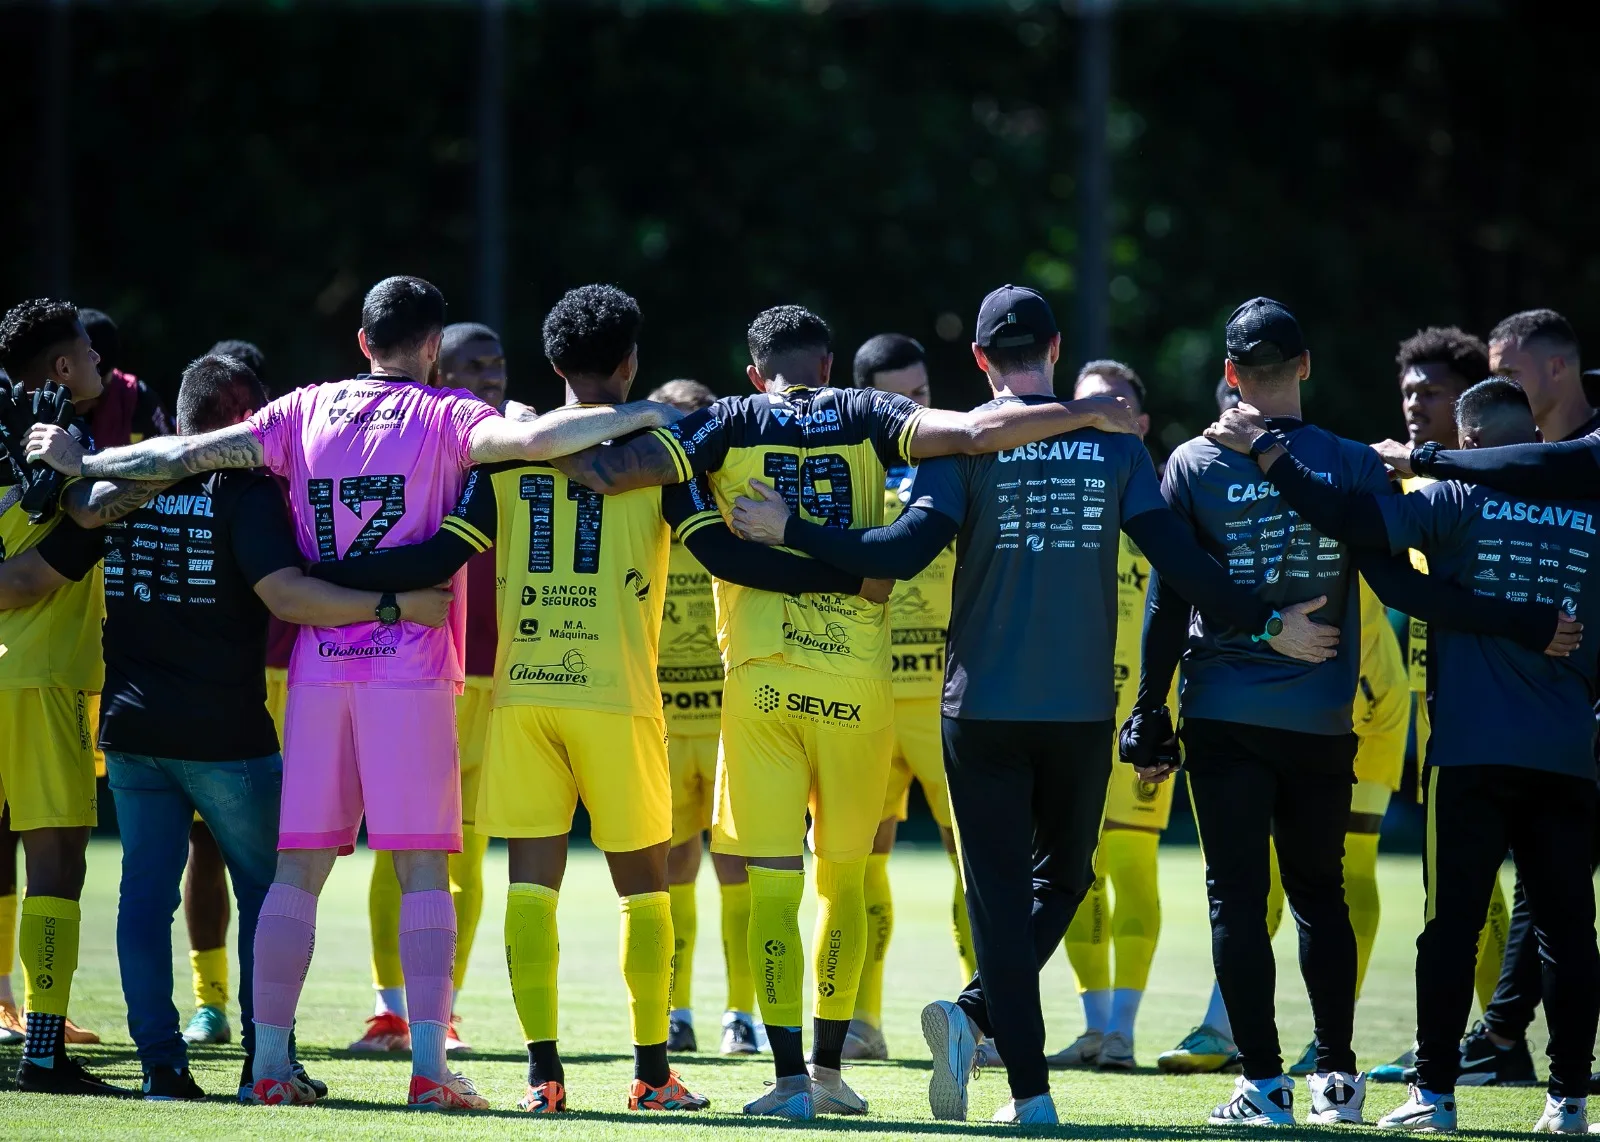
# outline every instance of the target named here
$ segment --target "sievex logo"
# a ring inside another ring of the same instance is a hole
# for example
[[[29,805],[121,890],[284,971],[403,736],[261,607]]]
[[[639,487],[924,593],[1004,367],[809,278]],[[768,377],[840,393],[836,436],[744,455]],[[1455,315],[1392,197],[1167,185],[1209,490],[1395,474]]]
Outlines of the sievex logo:
[[[1068,461],[1072,460],[1105,462],[1098,441],[1057,441],[1032,442],[1022,447],[1000,451],[997,455],[999,463],[1006,463],[1027,460],[1051,461],[1056,460]]]
[[[769,684],[761,684],[752,695],[752,702],[756,709],[763,713],[773,714],[781,707],[789,713],[810,717],[817,717],[837,722],[860,723],[860,704],[822,698],[817,696],[798,692],[783,693]]]

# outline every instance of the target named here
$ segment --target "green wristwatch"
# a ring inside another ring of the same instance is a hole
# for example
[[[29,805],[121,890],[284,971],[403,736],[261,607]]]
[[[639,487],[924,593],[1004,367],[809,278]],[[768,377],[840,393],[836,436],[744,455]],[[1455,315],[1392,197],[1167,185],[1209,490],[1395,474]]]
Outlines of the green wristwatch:
[[[1257,642],[1266,641],[1281,634],[1285,625],[1279,612],[1274,610],[1265,625],[1263,630],[1260,634],[1252,635],[1252,641]]]

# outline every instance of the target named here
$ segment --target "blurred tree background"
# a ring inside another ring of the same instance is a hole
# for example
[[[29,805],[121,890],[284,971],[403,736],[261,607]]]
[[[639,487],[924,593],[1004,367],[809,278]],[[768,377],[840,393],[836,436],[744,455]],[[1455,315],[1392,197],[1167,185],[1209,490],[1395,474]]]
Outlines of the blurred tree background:
[[[560,398],[540,351],[541,314],[567,286],[608,279],[636,294],[646,314],[642,384],[691,375],[727,394],[744,390],[743,327],[760,307],[794,300],[814,307],[835,327],[841,377],[862,338],[894,328],[930,347],[939,404],[969,406],[987,394],[967,350],[978,301],[1006,280],[1043,288],[1077,346],[1083,121],[1077,7],[1023,0],[985,5],[635,3],[509,5],[497,41],[505,57],[503,302],[514,394],[546,406]],[[1550,304],[1600,338],[1600,220],[1590,203],[1600,158],[1587,142],[1598,110],[1588,40],[1563,12],[1506,4],[1122,4],[1112,18],[1108,271],[1110,349],[1146,377],[1161,439],[1171,445],[1209,421],[1227,312],[1256,293],[1279,297],[1299,314],[1315,356],[1307,409],[1328,426],[1363,438],[1400,433],[1395,343],[1421,325],[1459,323],[1480,333],[1513,309]],[[420,273],[443,287],[457,321],[479,317],[479,85],[485,34],[473,4],[122,3],[0,5],[0,73],[10,144],[0,179],[0,303],[59,289],[122,323],[125,365],[171,395],[182,365],[219,337],[246,336],[264,346],[275,388],[348,374],[361,364],[354,340],[364,288],[387,273]]]

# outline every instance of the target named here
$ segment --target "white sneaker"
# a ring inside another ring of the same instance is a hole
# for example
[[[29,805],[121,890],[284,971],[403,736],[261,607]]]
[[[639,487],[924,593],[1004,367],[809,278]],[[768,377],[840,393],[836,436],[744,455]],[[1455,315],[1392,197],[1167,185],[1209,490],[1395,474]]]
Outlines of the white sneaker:
[[[1377,1124],[1380,1128],[1419,1133],[1454,1133],[1457,1127],[1456,1101],[1453,1093],[1436,1094],[1413,1083],[1409,1088],[1409,1097],[1406,1103],[1380,1118]]]
[[[889,1056],[884,1036],[881,1029],[862,1019],[853,1018],[850,1023],[842,1049],[841,1056],[846,1061],[886,1061]]]
[[[1104,1037],[1101,1031],[1088,1029],[1068,1046],[1046,1058],[1047,1066],[1053,1069],[1092,1068],[1099,1064]]]
[[[1312,1098],[1312,1103],[1307,1122],[1314,1124],[1330,1125],[1344,1123],[1361,1125],[1366,1083],[1366,1075],[1341,1072],[1312,1073],[1307,1079]]]
[[[1047,1093],[1019,1100],[1010,1099],[996,1111],[992,1118],[993,1122],[1021,1125],[1057,1125],[1059,1120],[1051,1094]]]
[[[743,1112],[748,1115],[769,1116],[789,1119],[806,1120],[814,1119],[813,1084],[809,1076],[790,1076],[776,1080],[765,1093],[744,1106]]]
[[[1293,1080],[1282,1075],[1269,1079],[1255,1081],[1241,1075],[1236,1081],[1234,1097],[1227,1103],[1215,1108],[1208,1119],[1210,1126],[1264,1126],[1293,1125]]]
[[[811,1064],[809,1070],[812,1081],[812,1101],[815,1114],[865,1115],[868,1111],[868,1103],[843,1081],[841,1070]]]
[[[1098,1068],[1103,1071],[1132,1071],[1136,1066],[1131,1038],[1114,1030],[1104,1036],[1098,1060]]]
[[[1535,1133],[1587,1134],[1589,1130],[1586,1098],[1560,1098],[1547,1094],[1544,1112],[1533,1129]]]
[[[980,1036],[975,1056],[975,1065],[981,1068],[997,1068],[1005,1066],[994,1040],[986,1036]]]
[[[968,1016],[955,1003],[940,1000],[929,1004],[922,1011],[921,1022],[925,1041],[932,1055],[933,1064],[929,1087],[929,1105],[934,1119],[963,1121],[967,1119],[968,1099],[967,1084],[977,1068],[976,1051],[978,1033]]]

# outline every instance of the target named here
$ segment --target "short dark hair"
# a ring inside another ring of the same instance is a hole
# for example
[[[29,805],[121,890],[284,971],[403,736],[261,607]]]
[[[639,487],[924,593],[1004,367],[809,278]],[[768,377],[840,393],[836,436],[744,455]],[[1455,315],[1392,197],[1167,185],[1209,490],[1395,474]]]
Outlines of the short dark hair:
[[[804,307],[796,305],[782,305],[764,310],[752,321],[747,330],[747,345],[752,361],[764,375],[770,362],[793,353],[812,352],[825,356],[833,350],[831,329],[823,319]]]
[[[1003,374],[1034,371],[1040,368],[1047,362],[1051,344],[1049,340],[1037,341],[1033,343],[1019,346],[982,346],[982,352],[995,370]]]
[[[81,330],[78,309],[72,302],[57,299],[37,298],[22,302],[11,308],[0,320],[0,364],[14,379],[24,380],[24,375],[40,356],[63,343],[75,340]]]
[[[691,379],[674,379],[663,384],[649,394],[648,400],[671,405],[689,411],[697,411],[714,403],[717,398],[713,390],[702,383]]]
[[[1079,371],[1074,383],[1074,388],[1090,375],[1098,375],[1123,383],[1132,391],[1141,413],[1145,410],[1147,391],[1143,381],[1132,367],[1119,361],[1108,359],[1100,359],[1087,362]]]
[[[1220,413],[1235,407],[1242,401],[1238,389],[1228,384],[1226,376],[1217,383],[1214,395]]]
[[[1468,388],[1457,400],[1455,411],[1458,425],[1464,428],[1470,426],[1479,427],[1496,426],[1506,414],[1519,411],[1531,425],[1532,412],[1526,393],[1518,384],[1505,378],[1494,377],[1479,382]]]
[[[94,350],[100,357],[98,372],[103,377],[108,376],[120,361],[120,335],[117,325],[109,315],[97,309],[89,308],[79,308],[78,315]]]
[[[1579,349],[1579,342],[1574,329],[1567,319],[1554,310],[1542,308],[1518,312],[1502,320],[1491,331],[1488,339],[1489,343],[1512,341],[1522,345],[1538,341],[1571,349],[1575,355]]]
[[[176,403],[177,430],[184,435],[211,431],[231,425],[268,403],[265,389],[254,371],[239,358],[220,354],[209,354],[190,363],[184,371]]]
[[[870,338],[859,347],[853,359],[853,383],[856,388],[873,388],[877,373],[895,371],[926,362],[926,353],[923,346],[911,337],[896,333],[883,333]]]
[[[546,315],[543,325],[543,344],[546,357],[566,375],[608,376],[628,357],[638,343],[643,317],[635,299],[614,285],[592,284],[570,289]]]
[[[225,339],[217,342],[207,351],[206,356],[227,356],[235,358],[247,365],[266,390],[271,392],[265,366],[265,355],[257,345],[250,341],[239,339]]]
[[[1414,367],[1427,364],[1437,364],[1447,368],[1469,387],[1490,374],[1487,348],[1482,340],[1456,326],[1440,327],[1433,326],[1420,330],[1400,343],[1395,360],[1402,374]]]
[[[362,326],[370,349],[380,351],[414,349],[445,324],[445,300],[440,290],[429,282],[415,276],[392,276],[381,281],[371,288],[365,296],[362,312]]]
[[[1289,384],[1295,382],[1302,357],[1297,355],[1289,360],[1265,365],[1246,365],[1234,363],[1236,373],[1241,381],[1248,384],[1266,387]]]
[[[465,322],[451,324],[444,327],[441,342],[441,357],[452,356],[468,343],[475,340],[491,340],[499,344],[501,339],[495,331],[486,325],[479,323]]]

